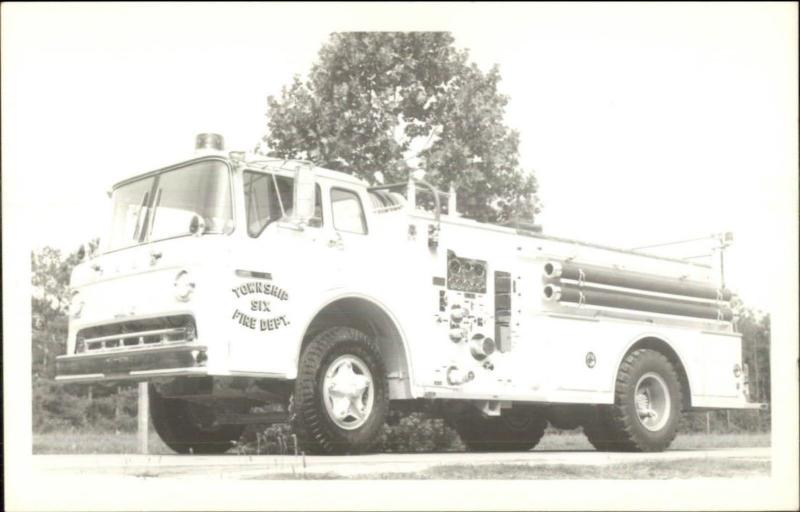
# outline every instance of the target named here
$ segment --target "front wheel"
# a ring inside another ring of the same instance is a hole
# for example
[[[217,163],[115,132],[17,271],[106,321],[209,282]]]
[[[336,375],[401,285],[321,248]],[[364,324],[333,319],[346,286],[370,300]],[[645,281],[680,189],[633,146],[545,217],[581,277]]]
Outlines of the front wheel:
[[[361,453],[372,449],[379,438],[388,410],[389,398],[384,366],[379,349],[374,341],[361,332],[352,328],[336,327],[321,332],[311,340],[302,352],[292,403],[293,427],[303,448],[310,453],[331,454]]]
[[[591,443],[600,451],[627,451],[646,452],[663,451],[670,445],[676,435],[682,407],[682,396],[677,374],[669,360],[662,353],[647,349],[640,349],[632,352],[626,357],[619,369],[616,383],[615,402],[612,406],[598,406],[597,413],[584,427],[584,431]]]

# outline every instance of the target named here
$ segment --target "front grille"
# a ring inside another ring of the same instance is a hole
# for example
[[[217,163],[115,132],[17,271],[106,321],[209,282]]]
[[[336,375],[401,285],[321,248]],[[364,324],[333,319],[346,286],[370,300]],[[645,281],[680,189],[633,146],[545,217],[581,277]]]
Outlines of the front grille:
[[[75,353],[110,351],[167,345],[177,343],[194,341],[197,336],[194,320],[189,314],[140,320],[120,322],[91,327],[77,332]]]

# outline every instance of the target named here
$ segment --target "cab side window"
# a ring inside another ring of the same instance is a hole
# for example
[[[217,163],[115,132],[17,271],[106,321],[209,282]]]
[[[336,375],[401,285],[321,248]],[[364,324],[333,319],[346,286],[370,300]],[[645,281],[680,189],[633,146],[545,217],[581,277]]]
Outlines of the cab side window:
[[[339,188],[332,188],[330,194],[334,228],[338,231],[360,234],[367,234],[367,226],[363,208],[361,201],[357,193],[353,191]]]
[[[248,171],[244,174],[245,205],[247,216],[247,232],[252,237],[258,237],[268,225],[284,216],[288,217],[292,215],[293,209],[293,179],[282,176],[274,176],[269,173],[252,172]],[[323,225],[321,202],[321,190],[317,184],[315,206],[316,216],[311,220],[310,225],[318,227]]]

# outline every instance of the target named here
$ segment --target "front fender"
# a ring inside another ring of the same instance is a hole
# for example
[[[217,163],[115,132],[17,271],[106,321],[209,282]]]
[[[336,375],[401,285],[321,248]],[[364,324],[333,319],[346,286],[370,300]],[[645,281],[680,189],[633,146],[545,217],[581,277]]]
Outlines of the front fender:
[[[412,364],[413,360],[408,341],[407,334],[404,330],[401,323],[396,315],[388,305],[370,293],[364,291],[348,290],[341,288],[326,290],[312,308],[305,309],[310,312],[299,320],[302,326],[299,332],[300,337],[295,345],[293,354],[290,359],[291,363],[290,373],[286,377],[296,378],[302,346],[303,339],[314,321],[325,308],[339,301],[346,299],[358,299],[364,301],[377,308],[384,314],[397,332],[399,339],[411,388],[413,389],[414,375]]]

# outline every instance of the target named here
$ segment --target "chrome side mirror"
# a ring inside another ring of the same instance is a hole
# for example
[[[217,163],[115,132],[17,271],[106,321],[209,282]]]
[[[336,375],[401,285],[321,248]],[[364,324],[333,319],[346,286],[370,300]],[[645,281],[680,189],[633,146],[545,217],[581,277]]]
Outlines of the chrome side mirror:
[[[294,192],[293,211],[291,220],[298,224],[308,224],[315,215],[315,202],[316,196],[314,172],[312,166],[301,166],[296,169],[294,183]]]

